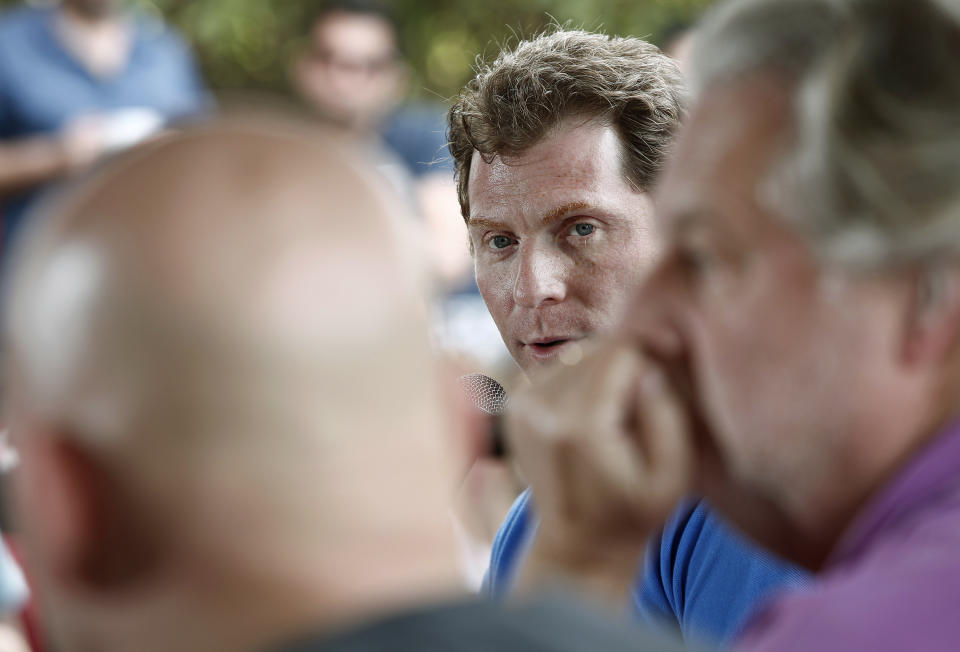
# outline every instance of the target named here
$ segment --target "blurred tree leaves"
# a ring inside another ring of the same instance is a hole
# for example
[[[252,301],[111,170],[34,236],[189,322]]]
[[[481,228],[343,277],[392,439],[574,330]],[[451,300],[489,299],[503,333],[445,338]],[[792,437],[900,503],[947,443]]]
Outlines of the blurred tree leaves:
[[[654,39],[668,25],[693,19],[711,0],[394,0],[391,5],[399,20],[402,46],[413,72],[411,94],[421,97],[447,98],[469,78],[476,56],[493,57],[501,46],[533,34],[553,21],[615,34],[640,36]],[[216,89],[253,89],[285,92],[288,87],[286,61],[305,41],[308,18],[321,0],[129,0],[131,3],[176,25],[194,45],[209,83]],[[15,0],[0,0],[0,5],[18,4]]]

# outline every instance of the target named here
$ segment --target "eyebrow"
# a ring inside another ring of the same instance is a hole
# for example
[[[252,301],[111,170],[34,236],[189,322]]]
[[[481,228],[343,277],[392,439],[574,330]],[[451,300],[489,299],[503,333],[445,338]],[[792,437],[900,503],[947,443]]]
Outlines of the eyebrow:
[[[541,217],[539,221],[542,226],[547,226],[565,217],[568,213],[589,208],[590,206],[586,201],[579,200],[560,205],[548,211]],[[472,216],[467,219],[467,227],[481,227],[496,230],[510,230],[509,225],[503,222],[489,219],[481,216],[474,217]]]
[[[476,227],[481,227],[496,230],[509,230],[509,226],[506,223],[489,219],[482,217],[474,217],[470,216],[467,221],[467,228]]]
[[[541,218],[540,222],[542,226],[546,226],[564,217],[571,212],[584,209],[589,208],[589,203],[579,200],[560,205],[549,211]]]

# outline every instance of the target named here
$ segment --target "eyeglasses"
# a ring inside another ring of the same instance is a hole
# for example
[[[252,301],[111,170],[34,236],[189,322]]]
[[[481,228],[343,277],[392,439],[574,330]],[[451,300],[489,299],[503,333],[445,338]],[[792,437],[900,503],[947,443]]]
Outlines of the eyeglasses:
[[[397,59],[396,55],[392,54],[371,58],[346,58],[326,50],[311,50],[309,54],[310,59],[325,66],[340,72],[371,77],[382,75],[389,71]]]

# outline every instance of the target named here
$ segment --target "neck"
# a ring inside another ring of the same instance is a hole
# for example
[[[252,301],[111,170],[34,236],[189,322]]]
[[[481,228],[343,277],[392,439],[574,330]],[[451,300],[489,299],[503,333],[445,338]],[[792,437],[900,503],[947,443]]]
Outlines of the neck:
[[[807,497],[807,510],[796,509],[804,526],[805,542],[804,558],[795,560],[817,571],[826,564],[859,515],[904,469],[918,452],[958,417],[956,397],[960,388],[949,382],[940,384],[938,391],[932,391],[928,385],[914,392],[914,401],[908,399],[909,390],[904,390],[901,408],[893,414],[883,414],[881,420],[858,430],[862,436],[850,440],[855,444],[828,476],[833,479],[832,484],[821,484],[819,493]],[[891,399],[890,405],[898,405]]]

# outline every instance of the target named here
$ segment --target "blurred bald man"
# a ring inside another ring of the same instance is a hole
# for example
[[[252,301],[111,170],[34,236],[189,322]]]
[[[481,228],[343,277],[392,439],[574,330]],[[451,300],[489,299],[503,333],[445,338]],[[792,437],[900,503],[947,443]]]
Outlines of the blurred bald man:
[[[60,200],[28,235],[15,262],[6,329],[10,358],[8,412],[23,463],[15,479],[15,499],[47,627],[61,650],[311,650],[418,649],[426,636],[446,649],[637,649],[637,634],[551,602],[509,611],[461,598],[448,512],[452,467],[443,435],[456,427],[440,404],[434,360],[428,349],[419,282],[387,197],[337,137],[272,122],[243,122],[181,135],[127,157]]]

